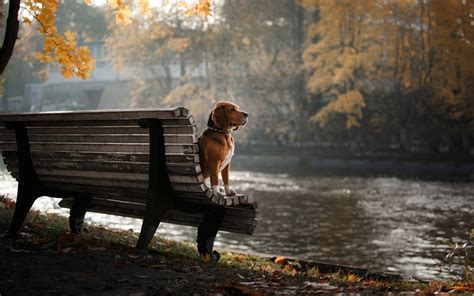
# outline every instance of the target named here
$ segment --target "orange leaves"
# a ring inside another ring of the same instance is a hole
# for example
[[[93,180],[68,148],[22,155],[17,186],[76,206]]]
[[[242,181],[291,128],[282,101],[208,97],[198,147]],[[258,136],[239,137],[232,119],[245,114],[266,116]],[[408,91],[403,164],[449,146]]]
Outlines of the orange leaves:
[[[66,31],[63,36],[59,34],[56,25],[56,18],[57,4],[55,0],[28,0],[24,3],[26,8],[40,24],[38,31],[44,38],[43,53],[37,52],[34,53],[35,58],[41,62],[45,63],[56,62],[61,65],[61,73],[66,79],[75,76],[85,79],[89,77],[91,72],[95,67],[94,60],[90,55],[89,50],[85,47],[77,48],[77,45],[75,33],[71,31]]]
[[[182,1],[175,3],[175,7],[184,9],[183,12],[186,16],[197,16],[206,17],[212,15],[212,8],[210,0],[199,0],[194,4],[190,4]],[[122,0],[108,0],[108,4],[111,9],[115,11],[115,19],[117,24],[131,24],[132,11],[126,3]],[[142,16],[146,15],[149,10],[150,6],[149,0],[137,0],[138,7],[138,11]],[[162,5],[168,5],[169,1],[163,1]]]
[[[176,3],[176,7],[183,7],[184,9],[183,13],[187,16],[196,16],[207,17],[212,15],[212,10],[211,1],[209,0],[198,0],[197,4],[192,5],[185,2],[180,2]]]
[[[361,281],[361,278],[353,274],[349,274],[346,276],[346,280],[349,282],[357,282]]]
[[[286,260],[287,259],[283,256],[279,256],[275,259],[275,263],[278,264],[283,264]]]
[[[211,16],[212,14],[211,5],[210,0],[199,0],[198,3],[193,6],[185,11],[185,15],[192,16],[197,15],[203,17]]]
[[[61,73],[67,79],[74,76],[86,79],[90,76],[91,72],[95,67],[95,61],[91,56],[88,48],[84,46],[77,48],[76,33],[67,30],[63,35],[59,34],[56,25],[56,14],[59,1],[55,0],[24,0],[24,7],[32,17],[39,22],[38,32],[44,37],[43,52],[35,52],[34,57],[41,62],[45,63],[58,62],[61,66]],[[116,23],[125,25],[132,23],[132,8],[123,0],[108,0],[107,2],[110,8],[114,11]],[[204,17],[212,15],[210,0],[199,0],[193,4],[189,4],[185,2],[179,2],[174,5],[177,7],[184,7],[184,13],[189,16],[197,15]],[[167,41],[165,48],[175,52],[184,52],[189,46],[190,42],[188,38],[174,38]],[[139,14],[144,15],[149,11],[149,0],[137,0]],[[31,18],[23,17],[24,24],[31,24]],[[84,3],[89,5],[93,4],[93,0],[84,0]],[[164,36],[169,35],[167,31],[161,33]],[[162,4],[166,5],[167,1]]]
[[[149,1],[147,0],[139,0],[139,11],[141,15],[145,15],[147,12],[149,8]]]
[[[321,108],[319,112],[312,116],[311,119],[316,122],[321,126],[324,126],[333,115],[337,113],[346,114],[346,124],[347,128],[359,126],[358,120],[362,118],[362,109],[366,106],[364,98],[361,93],[357,90],[352,90],[340,95],[338,95],[337,98],[322,108]]]

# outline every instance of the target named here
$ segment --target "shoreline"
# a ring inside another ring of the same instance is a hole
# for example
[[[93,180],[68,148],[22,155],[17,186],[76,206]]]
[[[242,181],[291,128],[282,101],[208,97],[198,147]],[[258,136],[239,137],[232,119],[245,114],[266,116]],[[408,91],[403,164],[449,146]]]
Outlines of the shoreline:
[[[422,282],[412,279],[404,279],[394,274],[380,273],[344,266],[328,265],[282,257],[270,258],[226,251],[222,251],[221,260],[215,264],[204,264],[199,258],[194,247],[186,243],[163,240],[155,237],[150,247],[146,253],[135,251],[134,246],[138,234],[128,231],[91,226],[88,234],[74,235],[67,233],[67,219],[53,214],[44,214],[37,211],[31,211],[22,230],[22,236],[14,240],[0,239],[0,263],[5,269],[0,276],[0,293],[7,295],[28,295],[39,292],[43,293],[67,295],[130,295],[135,292],[141,295],[187,295],[194,293],[208,295],[265,295],[278,293],[287,294],[353,293],[372,294],[401,293],[426,293],[441,292],[464,293],[473,291],[470,283],[462,283],[446,280],[442,281]],[[11,217],[14,203],[5,199],[0,199],[0,232],[4,232]]]
[[[429,162],[424,160],[403,159],[367,158],[323,158],[316,156],[276,155],[269,155],[242,154],[236,153],[233,158],[232,164],[234,169],[239,170],[258,170],[263,172],[278,173],[288,173],[296,175],[348,176],[353,176],[357,175],[365,177],[370,176],[389,176],[405,178],[438,179],[445,179],[474,180],[474,162],[458,162],[451,160],[438,160]]]

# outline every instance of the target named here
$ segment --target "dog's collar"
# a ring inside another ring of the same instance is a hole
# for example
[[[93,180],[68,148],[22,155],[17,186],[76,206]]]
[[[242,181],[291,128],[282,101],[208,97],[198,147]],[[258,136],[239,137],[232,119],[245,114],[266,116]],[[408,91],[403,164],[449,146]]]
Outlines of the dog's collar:
[[[231,131],[229,130],[224,130],[216,128],[211,127],[207,127],[207,129],[212,131],[221,133],[226,134],[230,134]]]

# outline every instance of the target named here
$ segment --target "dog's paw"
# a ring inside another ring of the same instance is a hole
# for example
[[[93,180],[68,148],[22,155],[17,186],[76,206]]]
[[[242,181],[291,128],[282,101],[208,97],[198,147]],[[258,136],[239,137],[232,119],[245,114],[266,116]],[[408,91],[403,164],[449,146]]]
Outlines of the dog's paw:
[[[225,197],[225,192],[218,186],[212,186],[212,187],[211,191],[213,196],[224,197]]]
[[[237,194],[234,188],[233,189],[230,185],[226,185],[225,188],[225,192],[227,196],[230,196],[237,195]]]

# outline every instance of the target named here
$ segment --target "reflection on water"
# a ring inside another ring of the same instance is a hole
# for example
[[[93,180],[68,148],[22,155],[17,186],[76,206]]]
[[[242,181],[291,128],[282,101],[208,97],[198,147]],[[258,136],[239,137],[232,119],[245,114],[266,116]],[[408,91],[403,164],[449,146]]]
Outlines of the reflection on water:
[[[247,236],[225,233],[219,235],[217,247],[240,250],[300,257],[321,261],[396,272],[426,278],[447,276],[437,272],[435,258],[441,258],[447,251],[446,241],[465,239],[469,230],[474,227],[474,185],[469,183],[405,180],[395,178],[321,177],[309,176],[297,177],[281,174],[242,172],[233,172],[234,185],[239,190],[250,194],[258,199],[260,207],[260,221],[254,236]],[[94,223],[140,231],[141,220],[88,213],[87,220]],[[160,227],[158,234],[170,239],[194,241],[196,228],[165,224]],[[36,209],[67,214],[67,210],[58,208],[56,199],[42,198],[35,203]],[[4,173],[0,176],[1,194],[16,195],[16,183]]]

